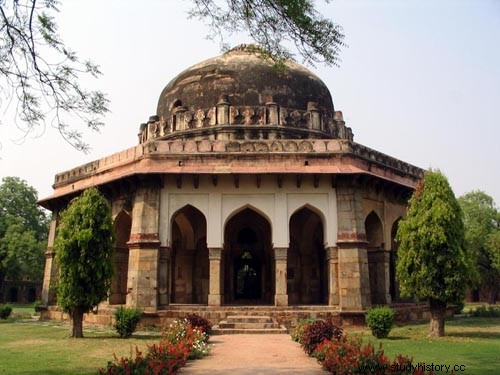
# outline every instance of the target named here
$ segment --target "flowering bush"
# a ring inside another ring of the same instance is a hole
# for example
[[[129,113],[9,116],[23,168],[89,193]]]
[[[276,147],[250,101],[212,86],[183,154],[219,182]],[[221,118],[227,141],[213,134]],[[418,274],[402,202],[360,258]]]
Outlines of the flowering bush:
[[[411,374],[416,375],[432,375],[432,372],[425,372],[423,365],[412,365],[412,358],[401,355],[397,355],[393,361],[391,362],[382,349],[382,343],[376,351],[372,343],[363,344],[361,337],[356,337],[352,338],[345,335],[335,340],[325,340],[317,346],[313,354],[327,371],[336,375],[364,374],[385,375],[407,375]]]
[[[176,344],[172,344],[169,342],[161,342],[157,345],[148,346],[148,352],[145,356],[136,348],[135,358],[129,358],[123,357],[119,360],[115,355],[115,362],[108,362],[107,367],[99,370],[98,374],[112,375],[133,374],[156,375],[173,375],[177,374],[179,370],[187,361],[190,349],[186,342],[180,342]]]
[[[315,322],[315,319],[311,318],[305,318],[307,319],[303,319],[299,320],[297,324],[291,334],[292,338],[293,341],[298,342],[300,343],[301,337],[307,327],[311,324]]]
[[[317,320],[312,323],[307,325],[303,331],[299,341],[304,350],[310,355],[312,355],[317,346],[325,340],[336,340],[342,337],[343,333],[342,329],[334,325],[329,321]]]
[[[207,341],[210,336],[212,332],[212,326],[210,322],[206,319],[196,314],[192,313],[189,313],[186,318],[189,324],[190,325],[194,328],[199,328],[205,335]]]
[[[198,359],[208,354],[209,348],[207,343],[208,339],[205,333],[204,333],[197,327],[193,328],[187,319],[181,319],[175,321],[169,325],[162,335],[162,341],[167,341],[173,344],[183,341],[187,342],[190,347],[189,359]]]
[[[176,374],[188,359],[198,359],[208,354],[209,350],[206,334],[202,332],[200,328],[191,326],[187,319],[183,319],[175,321],[166,328],[159,343],[147,347],[147,354],[143,355],[136,347],[136,352],[135,357],[123,357],[119,359],[115,356],[115,362],[108,362],[107,367],[99,370],[98,374],[115,375],[121,374],[128,375],[132,374],[139,375],[171,375]]]

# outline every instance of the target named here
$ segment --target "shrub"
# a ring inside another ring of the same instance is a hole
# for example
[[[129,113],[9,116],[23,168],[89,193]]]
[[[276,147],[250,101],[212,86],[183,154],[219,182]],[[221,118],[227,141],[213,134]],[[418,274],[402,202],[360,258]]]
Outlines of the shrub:
[[[330,321],[317,320],[312,323],[306,326],[300,338],[300,342],[304,350],[310,355],[313,353],[317,346],[325,340],[337,340],[342,337],[343,333],[342,329],[333,325]]]
[[[115,313],[115,324],[114,326],[117,332],[122,338],[126,338],[130,337],[135,330],[141,318],[141,311],[137,309],[131,309],[120,306]]]
[[[0,319],[4,319],[4,320],[8,318],[12,312],[12,308],[10,305],[6,304],[4,305],[0,305]]]
[[[315,319],[311,318],[305,318],[307,319],[303,319],[299,320],[296,326],[293,330],[291,336],[292,340],[296,342],[300,342],[301,337],[304,331],[307,327],[308,326],[314,322],[315,322]]]
[[[37,313],[41,312],[42,301],[38,300],[33,303],[33,307],[36,313],[37,311]]]
[[[173,344],[176,344],[182,341],[186,342],[188,345],[190,350],[188,359],[198,359],[208,354],[209,350],[206,334],[196,327],[193,328],[189,323],[187,319],[182,319],[175,321],[167,327],[162,336],[162,342],[167,341]]]
[[[491,305],[489,306],[480,306],[476,308],[471,310],[470,314],[474,317],[500,317],[500,307]]]
[[[98,374],[114,375],[129,374],[145,374],[166,375],[177,374],[180,368],[185,365],[188,358],[189,348],[185,341],[174,344],[167,342],[161,342],[157,345],[148,346],[148,352],[145,356],[136,348],[135,358],[122,357],[120,360],[115,356],[115,362],[108,362],[107,367],[99,370]]]
[[[455,303],[454,312],[454,314],[461,314],[463,310],[465,305],[463,301],[460,301]]]
[[[365,314],[365,319],[366,323],[371,330],[372,334],[377,338],[386,338],[389,334],[391,330],[393,323],[394,315],[394,311],[390,308],[385,306],[383,307],[377,307],[370,310]]]
[[[382,349],[382,343],[380,343],[378,350],[375,350],[374,345],[370,342],[366,344],[362,344],[362,337],[357,337],[351,338],[346,335],[335,340],[325,340],[319,344],[313,354],[327,371],[332,374],[341,375],[360,374],[389,375],[406,375],[410,374],[417,375],[432,375],[433,371],[425,372],[425,364],[412,364],[412,358],[398,354],[391,362]]]
[[[206,340],[209,340],[208,339],[212,333],[212,325],[210,321],[196,314],[192,313],[188,314],[186,318],[188,322],[193,328],[197,328],[201,330],[205,335],[206,336]]]

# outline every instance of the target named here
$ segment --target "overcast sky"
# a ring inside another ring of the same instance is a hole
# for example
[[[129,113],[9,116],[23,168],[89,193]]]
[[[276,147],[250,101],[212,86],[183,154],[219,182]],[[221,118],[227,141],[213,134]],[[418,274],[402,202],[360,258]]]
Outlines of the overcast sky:
[[[332,94],[336,110],[342,110],[348,126],[353,129],[355,141],[423,168],[438,168],[448,177],[457,196],[477,188],[491,195],[500,205],[500,0],[440,1],[423,0],[389,1],[334,0],[329,5],[317,0],[322,13],[343,26],[348,47],[342,50],[340,68],[320,66],[310,69],[325,81]],[[12,141],[20,136],[10,120],[3,112],[0,128],[0,176],[19,176],[37,189],[41,198],[50,195],[55,174],[135,145],[139,126],[155,113],[159,95],[164,86],[182,70],[200,61],[220,54],[219,45],[205,38],[208,30],[202,22],[187,17],[190,0],[100,0],[62,0],[57,20],[63,40],[82,57],[91,59],[100,65],[104,75],[100,79],[88,83],[106,92],[111,102],[111,113],[105,117],[106,127],[99,133],[88,133],[85,140],[93,147],[90,154],[83,154],[64,142],[54,129],[48,128],[42,136],[29,138],[19,145]],[[229,39],[232,45],[251,42],[244,34]]]

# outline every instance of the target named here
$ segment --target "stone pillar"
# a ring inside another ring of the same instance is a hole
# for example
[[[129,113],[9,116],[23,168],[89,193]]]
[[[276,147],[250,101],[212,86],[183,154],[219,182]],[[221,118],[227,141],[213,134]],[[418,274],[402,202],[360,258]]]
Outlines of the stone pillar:
[[[287,281],[287,254],[288,248],[273,248],[274,252],[275,268],[275,306],[288,306]]]
[[[391,282],[390,277],[390,269],[391,251],[389,250],[384,250],[382,268],[382,272],[384,277],[385,285],[384,291],[385,297],[385,303],[388,304],[392,303],[392,298],[390,292],[390,286]]]
[[[208,305],[213,306],[220,306],[222,303],[222,292],[223,294],[221,279],[222,281],[222,264],[221,260],[222,256],[222,248],[209,248],[209,286]]]
[[[365,310],[371,308],[371,300],[368,262],[366,246],[366,242],[360,241],[355,242],[353,241],[341,242],[337,241],[338,249],[339,287],[340,298],[339,303],[342,310]]]
[[[158,280],[158,306],[165,306],[169,305],[170,301],[169,278],[170,280],[171,257],[172,251],[171,247],[160,247],[159,263]]]
[[[159,181],[155,178],[144,178],[139,184],[135,196],[134,204],[132,212],[132,226],[130,240],[128,243],[129,249],[129,259],[127,289],[127,301],[126,305],[129,307],[140,308],[152,312],[157,311],[158,301],[158,268],[160,244],[158,231],[159,225],[159,220],[160,194]]]
[[[55,292],[54,287],[56,282],[57,274],[57,268],[55,262],[55,253],[53,249],[54,242],[56,234],[57,222],[58,214],[57,210],[53,210],[52,217],[50,223],[49,230],[47,248],[45,254],[45,266],[43,279],[42,296],[42,305],[46,306],[55,304]]]
[[[328,247],[325,249],[326,253],[326,257],[328,273],[328,305],[339,305],[339,298],[338,275],[338,247]]]
[[[357,186],[356,181],[350,178],[339,179],[337,186],[337,191],[338,233],[337,237],[338,255],[339,299],[339,303],[342,310],[364,310],[371,307],[371,300],[366,236],[364,222],[364,218],[362,206],[363,199],[362,188]]]
[[[279,124],[278,111],[278,107],[277,103],[274,102],[272,97],[270,97],[265,104],[266,104],[267,110],[267,124],[277,125]]]
[[[308,102],[307,105],[307,109],[310,115],[309,120],[308,128],[311,128],[317,130],[321,130],[321,125],[320,112],[318,108],[317,107],[318,104],[315,102]]]
[[[225,125],[229,124],[229,108],[230,104],[227,95],[221,95],[219,98],[217,105],[217,124],[220,125]]]

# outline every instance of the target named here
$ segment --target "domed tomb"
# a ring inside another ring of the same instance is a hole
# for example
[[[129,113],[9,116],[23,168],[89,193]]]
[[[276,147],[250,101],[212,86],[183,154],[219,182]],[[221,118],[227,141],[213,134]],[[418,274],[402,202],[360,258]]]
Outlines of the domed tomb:
[[[305,67],[290,61],[286,61],[284,68],[278,68],[268,59],[264,58],[257,46],[241,45],[220,56],[206,60],[185,70],[166,85],[159,98],[156,115],[150,117],[148,124],[141,125],[140,142],[144,142],[154,139],[266,139],[339,138],[352,139],[352,133],[345,126],[340,112],[335,112],[331,95],[323,81]]]

